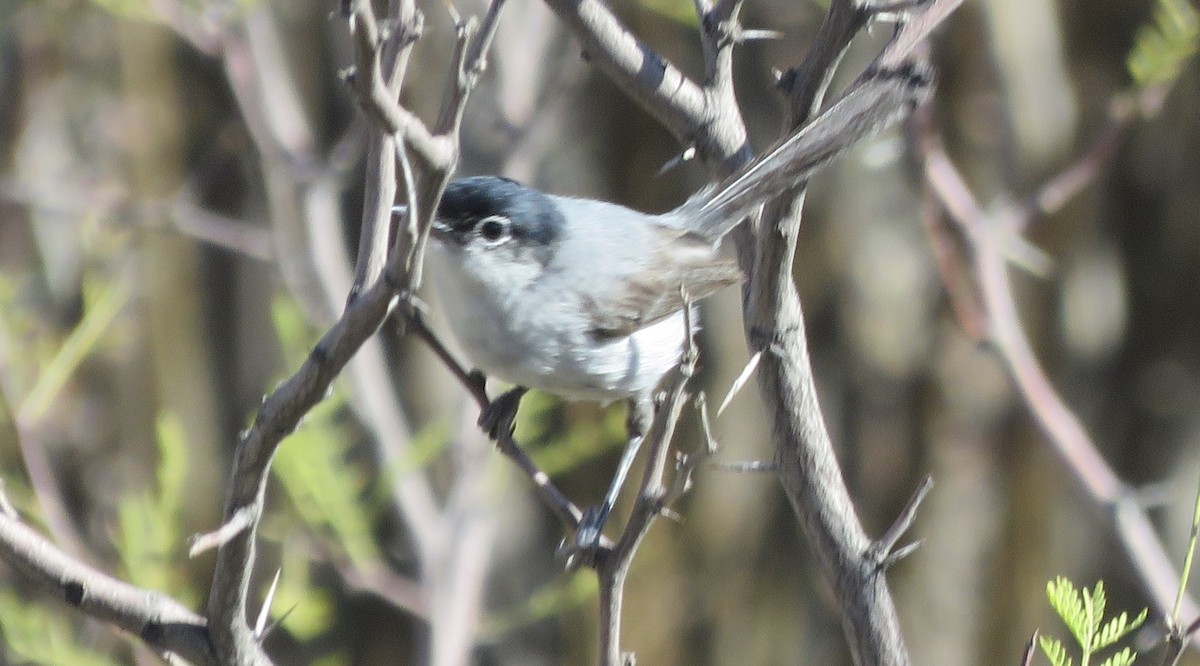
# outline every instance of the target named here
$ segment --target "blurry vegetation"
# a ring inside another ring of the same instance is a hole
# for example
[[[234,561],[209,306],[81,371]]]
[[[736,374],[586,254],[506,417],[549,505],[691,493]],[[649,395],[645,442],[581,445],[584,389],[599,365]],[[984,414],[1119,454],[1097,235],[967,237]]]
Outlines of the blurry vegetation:
[[[1185,0],[1159,0],[1155,5],[1153,22],[1138,30],[1136,43],[1128,58],[1128,68],[1135,82],[1140,86],[1169,83],[1179,76],[1183,68],[1200,47],[1200,20],[1195,9]]]
[[[1099,652],[1110,649],[1145,622],[1148,612],[1145,608],[1131,620],[1126,612],[1106,619],[1106,598],[1101,580],[1091,589],[1078,590],[1067,578],[1059,577],[1047,584],[1047,596],[1051,605],[1070,631],[1080,651],[1079,666],[1088,666]],[[1043,635],[1039,637],[1040,647],[1053,666],[1071,666],[1074,662],[1069,651],[1060,640]],[[1103,660],[1099,666],[1127,666],[1133,663],[1138,654],[1127,646]]]
[[[131,582],[166,592],[202,611],[212,557],[186,558],[187,536],[216,527],[232,446],[263,393],[303,361],[320,333],[306,323],[272,267],[199,239],[171,219],[170,201],[130,185],[135,163],[184,177],[175,187],[199,206],[262,233],[276,184],[263,174],[275,156],[257,155],[221,62],[183,42],[139,0],[26,0],[0,4],[0,471],[4,490],[31,525],[53,534],[46,499],[61,503],[91,562]],[[814,183],[797,266],[822,394],[865,523],[887,526],[919,477],[932,470],[939,484],[917,520],[925,545],[889,574],[917,664],[1015,663],[1026,629],[1047,621],[1040,587],[1052,570],[1109,582],[1121,606],[1142,606],[1135,582],[1095,507],[1082,506],[990,357],[967,340],[944,307],[903,160],[871,165],[858,158]],[[1136,484],[1200,466],[1200,181],[1196,11],[1187,1],[1053,3],[1062,25],[1026,25],[1028,44],[1066,43],[1046,64],[1070,71],[1085,118],[1068,139],[1086,142],[1113,93],[1128,85],[1175,85],[1162,116],[1139,128],[1084,199],[1033,232],[1067,276],[1087,251],[1102,255],[1131,302],[1116,343],[1097,354],[1075,349],[1049,313],[1061,304],[1048,284],[1022,285],[1022,305],[1044,362],[1116,467]],[[285,664],[411,663],[421,651],[424,623],[343,584],[332,562],[366,568],[406,563],[404,528],[388,508],[391,479],[407,474],[449,475],[462,423],[460,390],[418,348],[392,340],[391,371],[412,401],[401,408],[414,426],[407,457],[386,468],[371,461],[341,384],[304,421],[277,454],[263,530],[262,590],[279,567],[271,647]],[[656,525],[634,567],[625,608],[629,647],[651,664],[848,663],[830,603],[772,477],[705,471],[680,509],[685,521]],[[698,169],[653,176],[679,148],[596,73],[571,74],[579,50],[552,21],[537,80],[502,83],[504,57],[527,71],[520,52],[504,48],[469,114],[463,172],[497,171],[512,154],[531,155],[527,178],[562,193],[596,195],[649,208],[679,201],[705,178]],[[577,663],[589,657],[595,580],[586,573],[564,574],[552,555],[562,533],[546,512],[528,499],[529,483],[506,468],[487,480],[498,533],[489,561],[478,663]],[[1018,123],[1002,116],[999,81],[1009,70],[984,47],[999,36],[995,12],[1021,12],[1018,2],[969,3],[938,44],[942,109],[956,154],[984,193],[1011,186]],[[262,11],[275,20],[325,151],[352,144],[355,110],[335,74],[351,60],[335,4],[281,1],[222,4],[229,17]],[[600,498],[624,434],[622,407],[567,404],[534,392],[523,401],[517,437],[581,505]],[[87,665],[131,662],[131,643],[60,607],[0,567],[0,629],[8,662]],[[785,39],[745,46],[738,54],[739,91],[756,146],[766,145],[777,130],[779,105],[768,72],[798,64],[826,4],[765,0],[746,4],[746,25],[783,31]],[[1046,590],[1084,655],[1112,645],[1146,618],[1105,617],[1105,588],[1078,591],[1064,577]],[[690,2],[616,3],[633,28],[686,65],[697,47]],[[720,395],[745,362],[739,319],[706,310],[704,368],[710,393]],[[724,460],[769,459],[767,424],[748,393],[717,424]],[[440,93],[442,6],[427,2],[428,26],[405,95],[426,106]],[[118,74],[154,39],[171,101],[139,99]],[[148,118],[174,125],[183,136],[182,164],[157,165],[146,141]],[[513,96],[549,114],[524,129],[506,114]],[[357,220],[355,170],[342,165],[345,220]],[[51,475],[32,478],[22,445],[46,456]],[[1075,649],[1044,637],[1042,647],[1057,665]],[[193,308],[194,322],[176,333],[180,304]],[[1185,521],[1170,514],[1163,529],[1183,539]],[[512,42],[522,47],[532,38],[516,23]],[[213,405],[207,424],[188,408]],[[172,351],[203,361],[201,374]]]

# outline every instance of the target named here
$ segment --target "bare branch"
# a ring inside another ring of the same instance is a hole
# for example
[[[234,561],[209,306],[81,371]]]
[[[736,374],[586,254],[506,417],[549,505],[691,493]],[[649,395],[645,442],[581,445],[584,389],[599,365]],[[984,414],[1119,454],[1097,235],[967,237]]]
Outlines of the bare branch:
[[[1094,501],[1112,512],[1118,537],[1162,616],[1170,614],[1178,586],[1178,573],[1148,516],[1132,492],[1108,464],[1081,423],[1054,388],[1042,368],[1021,325],[1011,285],[1003,243],[994,224],[978,204],[945,151],[926,114],[920,115],[917,141],[927,184],[964,239],[969,260],[960,263],[970,266],[986,319],[985,336],[1002,360],[1027,405],[1050,444]],[[1195,617],[1200,610],[1194,599],[1186,596],[1183,614]]]
[[[639,103],[686,145],[696,145],[705,157],[717,155],[722,163],[744,149],[744,128],[739,128],[742,139],[713,132],[734,130],[725,123],[714,124],[706,115],[709,111],[707,97],[702,88],[628,30],[602,0],[547,0],[547,4],[564,22],[582,45],[584,58],[595,65],[628,95]],[[750,156],[747,152],[736,164],[731,163],[728,172]]]
[[[901,537],[911,528],[916,519],[918,508],[933,486],[933,477],[927,475],[920,484],[886,533],[873,543],[868,557],[874,558],[880,565],[882,569],[887,569],[895,562],[912,552],[916,543],[897,550],[896,545]]]
[[[225,515],[232,516],[247,509],[256,519],[261,515],[270,460],[280,441],[296,427],[302,417],[326,395],[331,382],[361,346],[379,328],[398,299],[408,298],[419,283],[419,244],[393,254],[381,270],[381,277],[348,305],[342,316],[318,342],[301,368],[266,398],[251,428],[244,433],[238,444]],[[247,599],[254,560],[254,545],[257,523],[257,519],[223,544],[218,551],[208,609],[213,643],[223,663],[250,664],[269,662],[247,622]],[[377,69],[370,75],[372,84],[367,91],[368,109],[374,108],[390,133],[408,142],[426,162],[433,195],[421,200],[435,201],[455,163],[458,125],[426,142],[427,130],[419,123],[385,125],[391,118],[387,90]],[[382,46],[369,2],[357,2],[353,4],[356,20],[362,21],[359,42],[377,51]],[[486,42],[482,39],[469,49],[469,71],[482,71]],[[476,78],[457,78],[455,104],[465,105]],[[494,0],[482,34],[489,35],[497,19],[502,0]],[[426,207],[426,218],[420,228],[427,227],[432,207]],[[412,311],[406,303],[405,313]]]
[[[107,575],[69,556],[7,512],[0,512],[0,556],[30,579],[38,582],[52,594],[84,614],[115,626],[138,637],[165,657],[176,655],[197,664],[218,664],[210,645],[205,620],[167,595],[135,587]]]
[[[251,507],[244,507],[236,512],[217,529],[207,533],[193,536],[190,540],[188,557],[195,557],[209,550],[219,547],[251,526],[256,520]]]
[[[496,445],[499,451],[514,462],[517,466],[534,484],[542,499],[568,529],[575,530],[579,525],[583,513],[551,480],[536,464],[514,439],[511,424],[499,424],[497,431]],[[485,379],[481,374],[468,371],[457,361],[419,316],[414,316],[409,323],[412,331],[425,342],[479,406],[482,414],[492,409],[493,405],[486,391]]]
[[[750,254],[753,279],[745,306],[745,322],[750,349],[765,352],[756,375],[775,428],[773,433],[780,478],[806,535],[816,551],[821,571],[841,605],[843,626],[856,664],[909,664],[909,658],[882,570],[866,556],[871,543],[861,526],[843,480],[818,401],[806,340],[805,324],[791,272],[804,189],[800,184],[766,207],[753,253],[743,242],[739,253],[744,266]],[[855,3],[834,1],[813,47],[802,66],[784,75],[779,85],[788,92],[791,127],[801,125],[819,107],[834,68],[850,40],[870,17],[870,10]],[[859,79],[858,86],[886,83],[887,72],[907,70],[907,65],[893,67],[882,58]],[[900,107],[912,102],[880,97],[875,122],[882,123],[895,119]],[[925,15],[954,7],[958,0],[934,0],[921,6]],[[908,34],[909,24],[901,25],[894,40],[898,41]]]
[[[895,612],[880,571],[863,556],[870,543],[855,515],[818,404],[809,361],[800,304],[790,274],[804,186],[799,183],[765,211],[756,244],[745,226],[731,233],[743,272],[752,278],[744,305],[746,331],[752,354],[762,352],[757,375],[774,424],[774,436],[781,478],[808,537],[817,552],[823,575],[842,603],[843,621],[857,663],[908,664]],[[699,2],[708,76],[702,101],[691,83],[625,30],[599,3],[548,0],[584,45],[586,55],[614,81],[701,156],[720,178],[728,176],[749,160],[750,152],[735,104],[730,102],[723,59],[737,36],[737,2],[723,2],[713,8],[706,2]],[[850,0],[835,1],[804,64],[782,76],[779,85],[787,93],[790,111],[785,134],[790,134],[816,113],[843,51],[876,11],[889,10]],[[912,43],[893,47],[888,57],[906,55],[960,0],[931,0],[912,13],[927,19],[911,32],[903,24],[898,33]],[[859,130],[895,119],[912,101],[880,94]],[[872,72],[900,71],[903,67],[880,60]],[[869,73],[859,83],[869,85],[881,83]],[[615,600],[602,598],[602,606],[609,607]]]
[[[600,583],[599,664],[614,666],[627,661],[620,649],[620,632],[621,612],[625,580],[634,555],[654,520],[666,510],[671,491],[665,480],[665,476],[671,440],[680,415],[689,398],[684,389],[694,374],[698,355],[692,323],[688,320],[684,352],[678,366],[660,382],[661,395],[653,420],[643,437],[647,447],[646,463],[634,508],[615,546],[598,552],[593,562]],[[683,311],[689,314],[691,309],[689,304]]]

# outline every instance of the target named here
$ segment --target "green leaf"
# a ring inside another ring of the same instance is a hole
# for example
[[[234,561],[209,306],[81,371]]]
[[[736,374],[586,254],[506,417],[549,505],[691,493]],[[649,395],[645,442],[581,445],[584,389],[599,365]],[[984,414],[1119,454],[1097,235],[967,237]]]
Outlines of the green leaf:
[[[335,389],[326,400],[313,408],[293,434],[278,448],[272,469],[305,522],[317,530],[332,534],[354,564],[365,569],[373,566],[381,557],[374,539],[370,520],[376,511],[364,498],[368,483],[366,473],[347,462],[352,434],[338,419],[345,405],[344,397]],[[278,298],[273,301],[272,312],[276,330],[289,365],[297,365],[306,358],[317,337],[308,327],[299,309],[292,300]]]
[[[285,545],[281,550],[280,578],[274,598],[271,614],[295,639],[308,640],[318,636],[328,630],[334,618],[334,602],[328,591],[311,584],[310,562],[305,548],[290,548]]]
[[[1122,651],[1107,658],[1100,666],[1128,666],[1134,663],[1137,654],[1129,648],[1124,648]]]
[[[1039,638],[1039,645],[1052,666],[1071,666],[1072,660],[1068,655],[1066,649],[1058,639],[1049,636],[1041,635]]]
[[[1081,592],[1065,577],[1060,576],[1047,584],[1047,597],[1052,607],[1068,627],[1082,651],[1080,663],[1087,665],[1095,652],[1113,645],[1143,624],[1149,612],[1145,608],[1132,621],[1125,612],[1105,622],[1104,616],[1107,609],[1107,600],[1103,582],[1099,580],[1091,590],[1085,589]],[[1058,640],[1043,636],[1040,640],[1043,650],[1054,665],[1059,666],[1066,657],[1067,651]],[[1127,648],[1104,662],[1108,666],[1120,666],[1130,663],[1137,654]]]
[[[1085,633],[1084,638],[1079,642],[1085,654],[1089,654],[1096,649],[1094,638],[1101,626],[1106,608],[1106,597],[1103,586],[1103,581],[1098,581],[1090,591],[1084,588],[1084,610],[1086,618]]]
[[[119,280],[100,284],[93,281],[85,282],[83,291],[84,307],[84,316],[67,337],[48,363],[39,371],[36,383],[18,407],[18,418],[21,422],[31,424],[41,420],[83,360],[96,349],[123,306],[129,300],[131,293],[130,286],[124,281]]]
[[[1085,610],[1083,598],[1072,582],[1063,576],[1059,576],[1053,581],[1047,584],[1047,597],[1052,607],[1066,625],[1080,646],[1086,646],[1090,645],[1089,619]]]
[[[173,517],[179,515],[182,511],[188,474],[187,445],[185,431],[181,420],[176,414],[164,411],[157,420],[156,425],[159,459],[157,469],[159,500],[162,510]]]
[[[155,17],[149,0],[91,0],[96,6],[120,18],[138,20],[150,20]]]
[[[113,666],[117,663],[102,654],[84,647],[76,637],[69,615],[56,608],[49,607],[43,602],[27,603],[8,590],[2,590],[0,594],[0,629],[3,633],[5,647],[6,663],[43,664],[49,666],[69,665],[76,666]]]
[[[1148,609],[1143,609],[1139,615],[1130,622],[1127,613],[1123,612],[1118,616],[1109,620],[1097,633],[1093,641],[1093,650],[1099,650],[1112,645],[1143,624],[1148,614]]]
[[[1200,22],[1196,12],[1186,0],[1159,0],[1155,7],[1153,23],[1140,28],[1134,46],[1127,59],[1127,67],[1136,84],[1140,87],[1172,81],[1179,75],[1188,59],[1195,55],[1200,45]]]
[[[541,588],[532,595],[520,606],[491,613],[484,621],[480,638],[485,642],[496,639],[505,634],[548,618],[558,616],[564,612],[590,603],[598,597],[599,589],[596,577],[589,572],[577,571],[566,581],[556,581]]]
[[[341,398],[331,398],[314,408],[303,423],[277,451],[272,469],[304,521],[314,528],[332,533],[355,566],[368,568],[378,562],[380,556],[373,535],[371,519],[376,510],[361,499],[368,484],[366,474],[347,462],[350,436],[346,429],[335,422],[335,415],[341,408]]]
[[[536,425],[526,426],[527,419],[523,416],[518,423],[517,434],[519,441],[532,443],[549,438],[542,446],[530,447],[530,454],[540,469],[552,477],[571,471],[593,460],[619,449],[626,441],[624,409],[617,405],[601,410],[593,417],[587,413],[588,418],[571,418],[571,428],[563,432],[552,434],[549,422],[551,411],[561,404],[557,399],[532,390],[523,400],[522,411],[526,409],[524,403],[532,398],[529,421]],[[584,410],[590,408],[573,404],[564,408]]]
[[[116,545],[127,578],[132,584],[174,595],[187,605],[193,602],[198,596],[188,583],[184,569],[177,565],[183,558],[184,540],[179,528],[187,476],[187,444],[182,424],[174,414],[163,412],[157,422],[158,463],[156,473],[159,488],[125,495],[118,503],[118,533]]]

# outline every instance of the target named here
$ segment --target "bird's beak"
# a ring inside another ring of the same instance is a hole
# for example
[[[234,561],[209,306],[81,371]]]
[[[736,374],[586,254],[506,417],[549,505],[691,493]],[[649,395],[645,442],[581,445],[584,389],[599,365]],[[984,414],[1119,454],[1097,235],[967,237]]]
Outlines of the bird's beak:
[[[430,228],[430,237],[443,244],[450,244],[454,241],[451,227],[441,220],[435,218]]]
[[[450,243],[453,239],[451,227],[441,220],[435,218],[430,229],[430,236],[439,242],[444,243]],[[397,205],[392,208],[392,215],[403,220],[407,214],[407,206],[401,205]]]

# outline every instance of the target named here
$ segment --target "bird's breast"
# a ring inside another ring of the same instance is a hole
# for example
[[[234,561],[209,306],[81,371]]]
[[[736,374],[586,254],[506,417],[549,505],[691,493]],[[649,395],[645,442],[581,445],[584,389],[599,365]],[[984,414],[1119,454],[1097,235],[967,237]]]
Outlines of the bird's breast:
[[[679,359],[684,338],[684,326],[681,312],[626,336],[603,338],[593,333],[580,296],[534,288],[522,293],[457,277],[454,271],[438,271],[435,264],[433,274],[438,300],[463,352],[479,370],[510,383],[546,391],[564,397],[607,401],[650,392]]]

